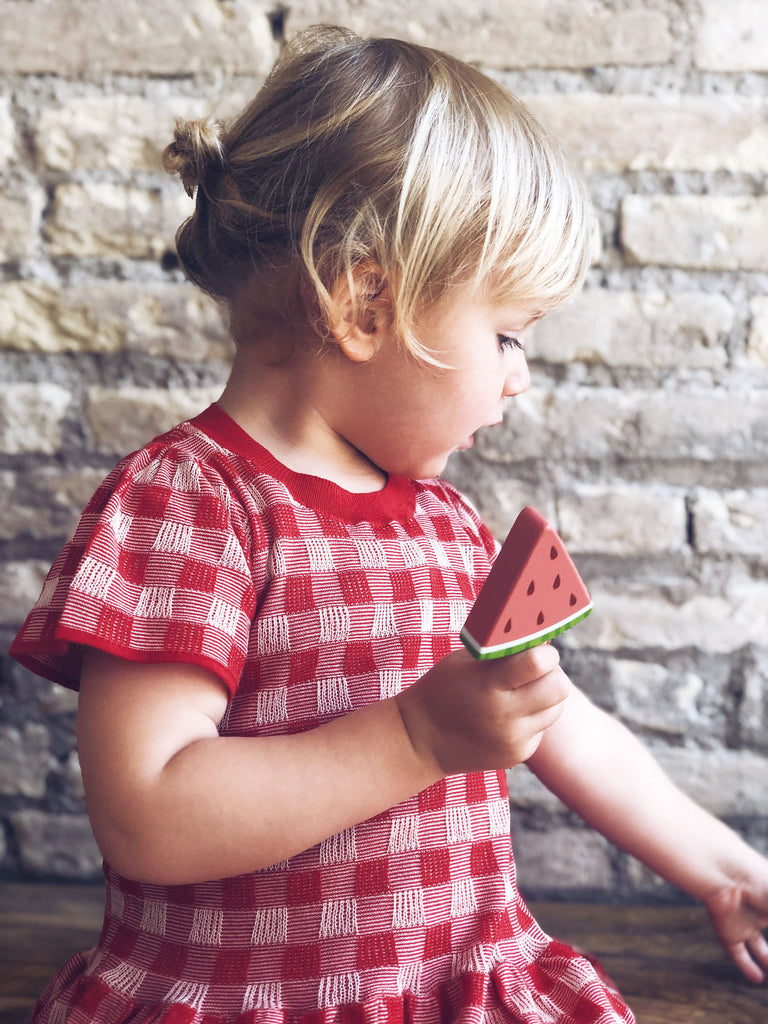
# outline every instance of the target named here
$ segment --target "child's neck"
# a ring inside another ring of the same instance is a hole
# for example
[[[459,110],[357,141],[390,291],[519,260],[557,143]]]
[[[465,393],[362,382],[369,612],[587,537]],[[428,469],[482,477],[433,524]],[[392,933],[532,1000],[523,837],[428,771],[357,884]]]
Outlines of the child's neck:
[[[217,404],[277,460],[292,471],[327,479],[353,494],[378,491],[386,485],[387,475],[335,430],[329,420],[323,396],[327,389],[327,372],[335,355],[295,356],[280,366],[265,365],[260,349],[238,348],[228,383]]]

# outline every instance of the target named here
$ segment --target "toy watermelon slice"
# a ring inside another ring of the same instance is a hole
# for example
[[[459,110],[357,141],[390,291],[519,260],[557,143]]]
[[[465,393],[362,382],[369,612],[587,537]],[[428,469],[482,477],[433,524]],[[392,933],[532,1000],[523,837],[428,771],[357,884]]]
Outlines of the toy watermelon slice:
[[[477,659],[498,658],[533,647],[563,632],[586,617],[593,608],[590,596],[560,538],[552,526],[534,509],[527,507],[520,513],[506,539],[461,631],[461,640]]]

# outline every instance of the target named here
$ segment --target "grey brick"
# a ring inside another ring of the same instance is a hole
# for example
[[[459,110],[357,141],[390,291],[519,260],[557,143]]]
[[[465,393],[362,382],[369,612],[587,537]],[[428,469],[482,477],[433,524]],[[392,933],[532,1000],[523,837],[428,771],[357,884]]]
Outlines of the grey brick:
[[[100,451],[122,453],[139,447],[176,424],[202,411],[221,394],[221,388],[194,388],[187,390],[164,390],[134,387],[124,387],[117,389],[95,387],[88,390],[86,417]]]
[[[0,96],[0,168],[5,167],[12,162],[16,154],[16,127],[11,112],[9,97]]]
[[[25,723],[20,729],[9,725],[0,725],[0,794],[7,796],[20,796],[32,798],[39,798],[45,796],[48,773],[55,767],[56,762],[51,753],[48,732],[44,725],[35,723]]]
[[[768,198],[747,196],[649,196],[631,195],[623,200],[621,210],[621,241],[628,257],[638,263],[718,270],[768,270]]]
[[[694,52],[697,66],[704,69],[720,71],[768,71],[768,8],[763,0],[731,0],[727,5],[718,0],[700,0],[702,18],[698,29]]]
[[[736,554],[764,562],[768,562],[768,489],[760,488],[749,491],[739,490],[720,492],[704,489],[698,489],[692,504],[695,544],[697,551],[708,555],[721,556]]]
[[[0,224],[2,228],[0,235],[0,262],[11,260],[25,260],[37,254],[39,247],[39,234],[45,201],[44,191],[35,184],[23,178],[18,178],[0,192]]]
[[[29,352],[118,352],[126,349],[187,359],[228,359],[233,350],[222,309],[190,284],[97,280],[64,286],[34,281],[0,282],[0,348]]]
[[[603,837],[587,829],[552,827],[542,832],[515,826],[515,859],[519,884],[527,891],[543,892],[586,889],[607,892],[613,888],[612,847]]]
[[[751,316],[751,321],[747,349],[747,356],[750,361],[764,367],[768,367],[768,297],[758,297],[752,300],[750,308]]]
[[[3,571],[0,577],[0,624],[17,628],[21,626],[29,610],[36,601],[41,591],[45,578],[50,567],[47,561],[35,560],[6,562],[3,566]]]
[[[709,461],[762,461],[768,454],[768,404],[761,389],[696,387],[674,390],[562,386],[555,389],[537,385],[514,400],[503,426],[479,435],[476,447],[481,455],[495,461],[512,463],[527,459],[545,459],[557,465],[573,467],[576,460],[632,459]]]
[[[0,451],[11,454],[39,453],[52,454],[59,450],[62,437],[62,421],[71,400],[70,392],[56,384],[42,383],[13,383],[4,385],[2,402],[0,406]]]
[[[768,582],[735,576],[713,593],[698,592],[683,599],[675,599],[662,588],[644,587],[638,584],[618,594],[595,584],[590,587],[595,609],[579,627],[568,634],[569,645],[576,648],[592,648],[607,652],[620,649],[629,651],[664,650],[673,651],[689,647],[712,653],[733,653],[750,643],[762,644],[765,639],[765,623],[768,619]]]
[[[174,235],[179,225],[192,211],[191,201],[181,192],[178,196],[162,190],[100,182],[87,184],[62,183],[56,190],[53,212],[49,227],[50,247],[52,254],[85,257],[157,258],[165,251],[174,250]]]
[[[726,339],[734,324],[734,305],[723,295],[698,292],[677,292],[669,294],[657,290],[630,292],[589,289],[558,311],[546,317],[533,328],[526,343],[529,358],[558,363],[583,362],[617,367],[722,369],[727,363]]]
[[[680,550],[686,545],[686,509],[684,492],[666,488],[637,485],[596,485],[581,485],[559,495],[557,502],[559,532],[571,552],[590,552],[622,556],[635,555],[646,556]]]
[[[218,66],[232,72],[265,75],[277,52],[266,15],[270,6],[257,0],[230,0],[224,4],[213,0],[168,0],[161,4],[148,4],[140,0],[125,0],[117,5],[108,0],[81,0],[77,3],[51,4],[38,0],[22,3],[4,0],[0,4],[3,40],[0,62],[6,74],[54,74],[73,77],[102,75],[112,72],[134,75],[189,75],[209,71]]]
[[[768,169],[768,100],[761,96],[709,95],[616,95],[578,92],[573,94],[525,95],[524,100],[535,115],[562,143],[579,166],[589,170],[616,172],[652,170],[680,170],[706,172],[726,170],[736,173],[765,173]]]
[[[458,0],[446,0],[438,5],[416,7],[405,0],[373,0],[363,5],[353,0],[306,0],[292,9],[287,24],[290,33],[317,22],[343,24],[365,35],[394,35],[456,53],[461,58],[496,67],[554,67],[583,68],[598,64],[646,65],[666,62],[675,50],[669,22],[661,10],[649,10],[646,4],[634,0],[611,9],[598,5],[558,0],[519,0],[512,6],[505,0],[487,0],[481,5],[470,5]]]
[[[77,880],[96,879],[101,875],[101,858],[85,814],[74,815],[50,814],[41,811],[27,810],[12,815],[11,822],[19,848],[22,866],[32,876]]]

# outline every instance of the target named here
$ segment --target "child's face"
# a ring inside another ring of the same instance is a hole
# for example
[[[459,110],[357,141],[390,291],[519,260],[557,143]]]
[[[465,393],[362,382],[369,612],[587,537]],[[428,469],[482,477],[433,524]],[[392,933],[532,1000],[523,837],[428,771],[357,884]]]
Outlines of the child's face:
[[[343,436],[383,471],[421,479],[441,474],[452,452],[471,447],[476,429],[503,421],[503,399],[524,392],[531,382],[522,345],[525,331],[535,317],[534,306],[503,305],[467,290],[457,291],[425,312],[414,326],[415,337],[448,369],[440,369],[418,362],[385,331],[373,356],[357,368],[359,375],[349,404],[355,407]]]

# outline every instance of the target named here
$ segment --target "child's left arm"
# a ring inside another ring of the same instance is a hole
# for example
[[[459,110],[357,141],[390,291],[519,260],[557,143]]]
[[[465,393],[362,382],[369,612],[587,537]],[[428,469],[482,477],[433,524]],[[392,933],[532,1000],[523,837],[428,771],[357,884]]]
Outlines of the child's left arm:
[[[588,701],[583,694],[574,688],[558,721],[546,732],[534,755],[526,763],[547,787],[594,828],[657,873],[705,904],[717,935],[746,978],[759,984],[768,970],[768,945],[762,931],[768,926],[768,861],[747,845],[735,833],[679,790],[638,740],[623,725]]]

